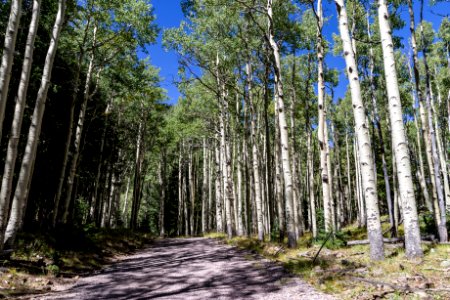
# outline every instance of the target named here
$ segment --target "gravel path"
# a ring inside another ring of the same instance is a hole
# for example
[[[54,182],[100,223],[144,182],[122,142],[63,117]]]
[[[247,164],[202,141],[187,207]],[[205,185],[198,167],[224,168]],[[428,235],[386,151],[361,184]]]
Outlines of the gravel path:
[[[230,246],[219,244],[216,240],[201,238],[190,238],[186,239],[166,239],[157,241],[148,248],[134,255],[125,258],[119,262],[103,270],[98,274],[80,279],[74,286],[67,290],[38,297],[33,299],[159,299],[181,300],[206,299],[274,299],[285,300],[289,299],[330,300],[335,298],[318,291],[302,280],[289,276],[280,266],[263,259],[250,259],[248,252],[240,250]]]

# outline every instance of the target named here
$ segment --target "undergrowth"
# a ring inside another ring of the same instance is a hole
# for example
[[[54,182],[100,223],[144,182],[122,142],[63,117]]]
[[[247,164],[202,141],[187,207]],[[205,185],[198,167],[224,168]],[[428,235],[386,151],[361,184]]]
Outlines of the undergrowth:
[[[0,274],[0,297],[9,298],[15,296],[26,294],[44,292],[50,289],[52,285],[66,278],[68,279],[86,275],[111,262],[113,258],[122,255],[129,254],[142,247],[151,241],[151,236],[146,233],[141,233],[123,229],[97,229],[90,227],[83,228],[63,228],[49,232],[42,232],[38,231],[19,235],[11,257],[3,257],[0,261],[2,267]]]
[[[326,241],[328,235],[323,232],[319,233],[317,239],[313,239],[310,232],[298,239],[298,247],[294,249],[287,249],[287,241],[277,242],[268,240],[260,241],[253,237],[237,237],[228,240],[224,234],[211,234],[207,237],[220,239],[229,244],[249,251],[251,259],[256,254],[283,264],[289,272],[297,275],[324,292],[333,294],[343,299],[450,299],[450,267],[443,267],[443,262],[450,262],[450,245],[423,244],[424,255],[422,259],[410,260],[406,258],[402,244],[385,244],[385,260],[375,262],[370,260],[369,253],[369,245],[346,246],[346,241],[353,240],[363,240],[367,238],[367,230],[354,224],[342,229]],[[386,237],[390,237],[389,224],[385,215],[382,219],[383,231]],[[433,228],[423,219],[421,223],[423,232],[428,232]],[[399,235],[403,234],[402,225],[399,229]],[[318,252],[323,243],[323,249]]]

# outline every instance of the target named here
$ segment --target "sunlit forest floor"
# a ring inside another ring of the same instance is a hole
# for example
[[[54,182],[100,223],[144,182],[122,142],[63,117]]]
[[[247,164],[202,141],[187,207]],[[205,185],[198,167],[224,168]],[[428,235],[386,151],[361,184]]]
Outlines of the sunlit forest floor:
[[[281,263],[288,271],[304,279],[318,289],[342,299],[450,299],[450,245],[423,244],[424,258],[411,261],[406,259],[402,243],[385,244],[386,259],[381,262],[370,261],[368,245],[346,246],[346,241],[355,240],[362,240],[366,238],[366,230],[353,225],[342,229],[326,241],[326,236],[322,233],[315,241],[308,232],[300,239],[298,249],[288,249],[285,242],[273,242],[279,239],[274,236],[271,241],[260,242],[254,237],[237,237],[227,241],[223,234],[210,234],[206,236],[250,251],[247,259],[251,260],[257,254]],[[73,283],[80,277],[96,272],[102,267],[116,260],[121,256],[130,254],[150,243],[152,239],[150,235],[145,233],[133,233],[127,230],[103,230],[85,229],[71,231],[65,230],[55,233],[21,235],[16,251],[0,257],[0,297],[8,298],[59,290]],[[385,233],[388,224],[383,222]],[[400,235],[404,234],[400,226]]]
[[[237,237],[227,241],[223,235],[213,234],[209,236],[220,239],[225,242],[261,255],[265,257],[282,263],[286,269],[307,281],[318,289],[342,299],[450,299],[450,245],[438,245],[431,243],[423,244],[424,258],[410,261],[405,258],[403,243],[385,244],[385,260],[380,262],[371,261],[369,255],[369,245],[346,246],[344,241],[355,240],[361,240],[367,238],[365,229],[353,225],[344,228],[336,234],[334,238],[328,240],[319,252],[326,238],[318,238],[315,242],[308,233],[299,240],[299,247],[295,249],[287,249],[286,244],[267,241],[261,243],[255,238],[245,238]]]
[[[136,250],[142,248],[152,240],[147,233],[137,233],[126,230],[101,230],[90,228],[82,229],[63,230],[50,234],[37,233],[22,235],[19,239],[19,243],[15,251],[0,257],[0,298],[19,297],[23,295],[38,294],[56,290],[75,282],[78,278],[92,273],[100,269],[104,266],[116,260],[121,256],[133,253]]]

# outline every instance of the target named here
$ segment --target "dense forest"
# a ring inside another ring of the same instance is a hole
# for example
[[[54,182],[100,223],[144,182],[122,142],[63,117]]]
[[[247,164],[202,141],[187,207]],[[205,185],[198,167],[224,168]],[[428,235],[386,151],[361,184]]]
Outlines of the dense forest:
[[[229,240],[237,235],[283,243],[293,249],[305,235],[316,241],[339,238],[342,229],[352,224],[367,231],[366,240],[344,242],[369,243],[371,260],[384,260],[386,242],[403,241],[407,259],[424,256],[423,242],[448,244],[450,201],[450,22],[447,11],[434,12],[432,23],[423,16],[440,2],[404,0],[336,0],[325,3],[320,0],[184,0],[180,3],[184,16],[178,28],[159,28],[152,5],[148,0],[57,0],[0,0],[0,34],[2,57],[0,71],[0,167],[2,171],[0,198],[0,249],[15,249],[20,234],[39,231],[50,233],[78,228],[126,228],[162,237],[199,236],[213,232],[224,233]],[[169,103],[158,68],[153,65],[147,46],[156,43],[159,34],[166,50],[177,53],[180,79],[174,82],[181,95]],[[323,28],[330,22],[337,23],[332,34]],[[345,61],[345,71],[329,61]]]

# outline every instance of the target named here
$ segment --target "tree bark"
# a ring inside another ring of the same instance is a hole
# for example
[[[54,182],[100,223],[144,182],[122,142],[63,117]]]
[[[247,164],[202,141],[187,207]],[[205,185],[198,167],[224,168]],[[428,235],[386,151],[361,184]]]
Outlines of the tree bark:
[[[83,132],[87,105],[90,98],[90,89],[91,79],[94,67],[94,63],[95,55],[93,51],[90,58],[89,65],[86,77],[83,100],[80,111],[75,134],[74,147],[74,151],[72,155],[72,159],[67,180],[66,192],[66,196],[63,208],[63,212],[61,222],[66,225],[68,219],[69,211],[70,204],[72,200],[72,192],[74,180],[77,171],[79,155],[81,150],[81,140]],[[93,44],[95,47],[96,41],[97,26],[94,26],[93,33]]]
[[[202,234],[205,234],[207,232],[208,222],[209,209],[208,202],[208,172],[207,165],[208,161],[207,146],[206,138],[203,138],[203,171],[202,192],[202,205],[201,218],[202,230]]]
[[[280,133],[282,168],[284,183],[285,196],[286,200],[285,206],[286,214],[286,223],[288,238],[288,245],[291,249],[297,246],[297,237],[295,233],[294,207],[293,200],[293,189],[292,174],[290,168],[290,162],[291,164],[289,149],[288,127],[286,121],[284,104],[283,83],[281,75],[281,64],[278,45],[274,38],[274,28],[272,6],[272,0],[268,0],[267,5],[269,36],[269,41],[274,61],[276,96]]]
[[[14,173],[18,151],[18,147],[23,118],[24,110],[26,103],[27,94],[33,58],[34,44],[38,27],[40,14],[41,0],[33,0],[32,16],[25,48],[24,58],[16,101],[10,137],[9,138],[5,164],[1,186],[0,199],[0,203],[5,203],[11,197]],[[5,235],[5,242],[8,246],[12,246],[24,213],[26,203],[18,203],[19,198],[14,198],[8,223]],[[25,200],[23,198],[19,200]]]
[[[143,117],[139,124],[136,146],[135,163],[134,177],[133,192],[132,205],[130,221],[130,229],[136,229],[138,224],[138,216],[140,205],[142,186],[142,177],[144,154],[144,144],[145,126],[143,123],[144,118]]]
[[[254,181],[254,187],[256,207],[257,231],[258,239],[263,242],[264,238],[264,229],[262,209],[262,198],[259,167],[259,159],[257,141],[256,107],[253,102],[252,85],[252,69],[250,63],[246,63],[247,87],[247,95],[248,105],[250,109],[250,126],[251,132],[252,158],[253,177]]]
[[[2,136],[3,123],[4,119],[7,97],[8,99],[9,83],[10,81],[14,57],[16,42],[20,21],[22,10],[22,0],[12,0],[11,5],[10,14],[7,27],[6,29],[4,46],[3,50],[2,59],[0,67],[0,141]]]
[[[379,0],[378,15],[382,45],[384,66],[389,104],[389,109],[391,129],[391,137],[394,144],[393,151],[395,152],[397,172],[400,196],[402,208],[405,232],[405,237],[406,255],[408,258],[419,257],[423,255],[420,243],[420,234],[415,196],[411,170],[410,159],[403,121],[403,117],[396,71],[393,44],[387,6],[384,0]]]
[[[317,48],[318,70],[318,123],[318,138],[320,153],[320,169],[322,189],[323,209],[324,209],[325,231],[329,233],[332,229],[330,198],[330,194],[327,158],[328,154],[326,151],[327,138],[324,133],[325,122],[326,122],[325,118],[324,91],[325,87],[324,82],[324,73],[323,65],[324,55],[322,31],[323,25],[323,19],[322,0],[318,0],[317,5]]]
[[[78,56],[76,68],[73,81],[73,88],[68,121],[69,126],[68,127],[64,147],[63,158],[55,196],[54,203],[53,217],[52,224],[55,228],[59,211],[59,207],[66,175],[66,172],[69,155],[69,151],[72,140],[72,137],[74,125],[75,104],[77,99],[79,89],[82,66],[85,54],[86,53],[84,48],[88,35],[90,27],[91,20],[89,17],[84,28],[84,33],[82,43],[80,46],[80,52]]]
[[[436,187],[437,198],[438,202],[435,206],[439,238],[440,238],[440,242],[448,242],[448,234],[446,226],[446,217],[445,204],[442,181],[441,178],[441,170],[439,156],[437,146],[437,141],[435,128],[433,122],[433,109],[432,102],[430,73],[427,60],[427,46],[425,43],[423,28],[423,0],[421,0],[421,9],[420,14],[421,24],[420,22],[421,35],[423,46],[423,60],[425,68],[425,87],[426,97],[427,118],[431,143],[432,158]]]
[[[317,229],[316,210],[314,190],[314,167],[312,145],[312,134],[310,128],[308,128],[307,135],[307,160],[308,180],[309,200],[311,219],[311,229],[314,239],[317,238]]]
[[[339,21],[339,29],[343,44],[344,55],[347,68],[347,74],[350,86],[355,125],[355,129],[357,136],[359,155],[359,159],[362,178],[362,187],[364,190],[366,208],[368,237],[371,243],[370,246],[371,260],[380,260],[384,259],[383,239],[380,220],[380,216],[378,204],[378,195],[376,183],[376,172],[374,168],[374,163],[368,125],[366,122],[365,108],[362,99],[357,66],[354,52],[352,48],[352,44],[348,29],[348,20],[345,6],[343,0],[335,0]]]
[[[216,141],[215,154],[215,168],[216,172],[215,183],[216,205],[216,231],[219,232],[223,232],[223,220],[222,207],[223,197],[221,180],[222,176],[221,163],[220,156],[221,158],[220,151],[220,143]],[[216,140],[218,139],[218,135],[216,135]]]
[[[165,152],[162,148],[161,151],[161,156],[159,164],[159,168],[158,177],[160,191],[159,210],[158,222],[159,226],[159,236],[164,238],[165,234],[165,213],[166,191],[166,157]]]
[[[39,88],[26,143],[25,152],[23,157],[13,201],[19,203],[26,203],[30,185],[32,178],[33,168],[42,124],[42,120],[45,109],[45,105],[48,89],[50,85],[53,64],[56,53],[61,30],[63,25],[66,5],[66,0],[58,0],[58,8],[50,42],[44,65],[40,88]],[[9,198],[4,203],[0,203],[0,241],[4,241],[4,236],[7,223],[7,219],[9,207]],[[0,251],[4,244],[0,243]]]
[[[372,100],[374,124],[376,128],[379,141],[379,146],[381,153],[382,167],[385,186],[386,198],[386,202],[388,207],[388,211],[390,224],[393,229],[393,235],[397,236],[397,229],[395,225],[393,214],[393,206],[392,199],[390,182],[387,168],[386,155],[386,147],[384,141],[378,109],[377,98],[375,94],[376,90],[374,78],[374,69],[375,69],[373,48],[374,47],[370,46],[369,53],[369,76],[371,96]],[[367,24],[368,36],[370,42],[371,40],[371,35],[369,17],[369,13],[367,16]]]

